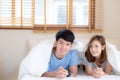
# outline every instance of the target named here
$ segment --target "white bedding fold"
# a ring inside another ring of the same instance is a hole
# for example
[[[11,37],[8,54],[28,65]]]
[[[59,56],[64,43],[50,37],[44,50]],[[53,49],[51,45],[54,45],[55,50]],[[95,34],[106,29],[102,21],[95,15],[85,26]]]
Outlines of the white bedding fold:
[[[47,41],[42,42],[44,41],[41,42],[31,50],[29,54],[25,57],[20,66],[19,74],[18,76],[18,80],[41,80],[43,79],[39,77],[47,70],[47,68],[48,64],[51,53],[51,52],[53,45],[53,41],[51,41],[45,40]],[[108,60],[114,69],[115,73],[115,74],[120,75],[120,63],[119,65],[120,57],[120,53],[115,47],[115,46],[107,42],[107,50]],[[74,42],[73,47],[73,49],[77,49],[79,52],[81,56],[82,56],[84,52],[86,49],[86,43],[84,43],[77,41],[79,42]],[[52,78],[48,79],[49,80],[53,80],[55,79],[50,79]],[[44,80],[45,80],[48,78],[44,78]],[[119,79],[120,80],[120,76],[119,75]],[[118,80],[118,79],[114,79],[114,80]],[[73,78],[69,79],[72,80],[72,79]],[[78,78],[74,79],[77,80],[77,79]],[[38,78],[40,79],[35,79]],[[84,78],[86,78],[85,76]],[[87,78],[86,80],[88,80]],[[93,80],[92,78],[91,80]]]
[[[51,50],[53,46],[53,41],[51,44],[51,41],[48,45],[49,40],[48,42],[42,43],[42,42],[38,44],[40,45],[35,46],[26,57],[25,57],[20,66],[20,72],[19,70],[18,80],[22,80],[26,76],[30,75],[35,76],[41,76],[47,69],[49,59],[51,54]]]
[[[110,62],[111,66],[112,64],[114,74],[119,75],[120,75],[120,61],[119,63],[120,59],[120,51],[118,51],[116,47],[112,44],[108,42],[107,43],[107,48],[106,46],[107,52],[108,61]]]

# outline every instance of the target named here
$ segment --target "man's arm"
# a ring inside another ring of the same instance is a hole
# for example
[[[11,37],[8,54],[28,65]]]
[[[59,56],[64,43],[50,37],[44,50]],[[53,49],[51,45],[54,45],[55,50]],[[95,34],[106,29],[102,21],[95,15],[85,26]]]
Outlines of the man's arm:
[[[46,72],[42,74],[42,77],[56,77],[57,73],[58,72],[54,71],[52,72]]]
[[[72,55],[71,60],[69,70],[70,72],[70,76],[74,76],[73,77],[77,75],[78,73],[78,66],[80,63],[79,54],[78,56],[78,51],[77,50],[73,50],[72,54],[71,57]]]
[[[50,72],[46,72],[42,74],[42,77],[55,77],[59,79],[63,79],[64,78],[68,75],[68,71],[63,68],[64,67],[60,67],[57,71]]]
[[[78,66],[70,66],[69,70],[70,72],[70,76],[71,76],[75,77],[77,75],[78,71]]]

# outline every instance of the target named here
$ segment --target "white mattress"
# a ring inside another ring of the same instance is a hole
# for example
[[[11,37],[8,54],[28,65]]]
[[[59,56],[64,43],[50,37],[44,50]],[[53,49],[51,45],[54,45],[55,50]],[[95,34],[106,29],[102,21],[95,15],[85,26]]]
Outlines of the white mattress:
[[[102,76],[104,77],[98,78],[94,78],[90,76],[83,75],[79,75],[75,77],[67,77],[61,80],[120,80],[120,76],[112,75]],[[27,76],[25,76],[27,77],[22,80],[57,80],[59,79],[53,78],[41,77]]]
[[[78,74],[76,77],[67,77],[63,79],[60,80],[120,80],[120,76],[114,75],[107,75],[100,78],[93,78],[92,76],[88,76],[83,73]],[[22,80],[59,80],[61,79],[53,78],[45,77],[31,76],[29,75],[23,78],[25,79]]]
[[[59,80],[55,78],[53,78],[39,77],[46,71],[48,64],[48,63],[50,56],[49,52],[51,52],[51,47],[53,47],[53,43],[52,45],[53,41],[52,43],[48,38],[46,42],[44,39],[42,43],[42,40],[38,45],[33,48],[32,49],[29,54],[25,57],[21,64],[19,72],[19,76],[18,80]],[[64,79],[61,80],[120,80],[120,76],[116,76],[119,75],[120,75],[120,63],[119,65],[120,57],[120,53],[115,47],[115,46],[109,43],[108,45],[107,43],[107,52],[109,53],[108,58],[108,59],[112,65],[113,69],[114,70],[116,75],[110,75],[104,76],[100,78],[94,78],[90,76],[88,76],[83,73],[78,74],[78,76],[74,77],[67,77]],[[81,54],[86,50],[85,45],[83,42],[76,41],[78,42],[74,42],[73,49],[77,49],[79,51],[80,55],[81,56],[82,56]],[[81,72],[80,69],[79,72]],[[40,57],[43,56],[45,57]]]

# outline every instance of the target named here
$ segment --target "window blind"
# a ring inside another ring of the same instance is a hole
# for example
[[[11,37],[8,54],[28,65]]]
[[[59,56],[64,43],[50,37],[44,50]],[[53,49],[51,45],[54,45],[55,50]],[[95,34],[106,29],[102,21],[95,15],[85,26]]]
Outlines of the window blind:
[[[34,24],[34,15],[33,17],[34,13],[34,0],[0,0],[0,27],[3,28],[32,28]]]
[[[57,29],[63,29],[68,28],[66,29],[81,30],[85,30],[92,31],[90,30],[100,29],[103,25],[103,0],[0,0],[0,28],[11,28],[31,29],[44,30],[44,31]]]
[[[36,24],[37,20],[35,20],[35,27],[33,28],[37,29],[35,28],[39,29],[37,28],[41,29],[45,29],[41,27],[44,27],[45,25],[46,29],[65,28],[70,29],[74,29],[81,30],[79,29],[87,30],[85,29],[90,30],[95,28],[95,2],[96,4],[95,0],[50,0],[52,1],[48,0],[42,1],[44,0],[40,0],[38,1],[42,4],[38,6],[37,5],[35,6],[40,7],[42,6],[45,9],[40,9],[41,13],[36,13],[39,14],[43,13],[41,16],[35,18],[37,18],[39,21],[40,22]],[[43,17],[43,19],[39,20],[41,17]],[[44,2],[45,5],[42,5]],[[44,18],[43,16],[43,15],[45,16]],[[46,24],[43,23],[46,22]],[[45,13],[43,12],[47,12]],[[45,15],[43,14],[47,14]],[[47,19],[44,19],[45,18]]]
[[[89,17],[88,19],[89,13],[88,9],[89,11],[89,0],[70,0],[69,3],[69,12],[70,12],[69,16],[70,20],[69,25],[70,23],[70,28],[75,29],[75,28],[79,30],[80,29],[87,29],[88,27],[88,21]]]
[[[95,7],[96,5],[95,12],[95,17],[96,15],[95,20],[95,28],[100,29],[102,29],[104,25],[104,9],[102,8],[104,8],[103,4],[103,0],[96,0],[96,4]]]

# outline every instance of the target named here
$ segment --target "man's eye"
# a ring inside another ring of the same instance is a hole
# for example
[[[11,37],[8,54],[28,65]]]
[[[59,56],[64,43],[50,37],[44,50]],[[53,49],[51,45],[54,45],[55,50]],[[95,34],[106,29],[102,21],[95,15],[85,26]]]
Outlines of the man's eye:
[[[66,44],[68,46],[71,44]]]
[[[62,42],[59,42],[59,44],[62,44]]]

